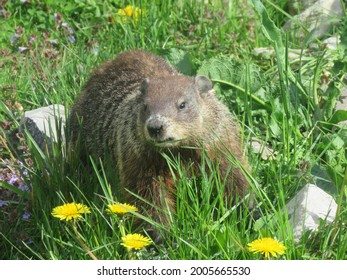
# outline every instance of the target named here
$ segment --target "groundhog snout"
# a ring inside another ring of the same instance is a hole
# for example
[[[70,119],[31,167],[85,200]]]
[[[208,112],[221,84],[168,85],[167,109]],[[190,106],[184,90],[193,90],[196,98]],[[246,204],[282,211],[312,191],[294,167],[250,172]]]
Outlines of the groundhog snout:
[[[171,141],[175,139],[167,134],[167,122],[164,118],[158,117],[150,117],[147,121],[146,126],[146,130],[147,128],[148,136],[153,140],[158,142]]]
[[[162,122],[158,120],[154,119],[155,120],[150,120],[147,125],[147,130],[150,137],[156,139],[160,138],[163,133],[164,129],[164,126]]]

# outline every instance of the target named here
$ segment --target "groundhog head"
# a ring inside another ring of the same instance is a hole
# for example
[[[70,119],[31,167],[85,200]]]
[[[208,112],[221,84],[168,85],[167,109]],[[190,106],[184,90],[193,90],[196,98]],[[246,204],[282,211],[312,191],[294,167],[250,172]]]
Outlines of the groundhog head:
[[[182,76],[166,76],[160,78],[146,79],[142,82],[141,87],[143,105],[140,114],[141,129],[144,129],[143,133],[145,140],[159,147],[169,147],[181,145],[201,135],[204,119],[202,113],[204,106],[208,106],[204,100],[215,93],[212,88],[212,82],[207,78],[203,76],[192,77]]]

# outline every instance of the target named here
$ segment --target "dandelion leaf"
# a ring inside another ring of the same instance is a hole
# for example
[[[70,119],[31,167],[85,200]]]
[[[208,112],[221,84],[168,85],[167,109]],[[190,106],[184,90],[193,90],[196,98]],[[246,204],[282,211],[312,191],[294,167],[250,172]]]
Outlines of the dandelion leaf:
[[[346,121],[347,119],[347,110],[338,110],[336,111],[335,111],[330,120],[329,123],[336,124],[340,122]]]
[[[256,11],[260,18],[262,23],[261,27],[264,35],[272,42],[275,48],[279,61],[280,65],[285,65],[285,58],[284,47],[282,42],[282,38],[281,31],[270,18],[265,7],[260,0],[248,0],[249,3],[253,6],[255,11]]]
[[[337,194],[337,189],[335,185],[329,176],[327,171],[326,168],[323,167],[317,164],[313,166],[311,172],[312,175],[316,185],[323,190],[334,196]]]
[[[246,89],[252,93],[259,92],[262,96],[264,93],[262,86],[265,81],[264,75],[259,67],[252,63],[246,64],[240,62],[231,56],[222,55],[215,57],[211,58],[203,62],[203,63],[196,73],[199,75],[204,75],[208,77],[212,80],[217,81],[224,85],[228,85],[234,88],[239,89],[244,92]]]
[[[215,80],[225,81],[227,83],[238,84],[240,80],[240,73],[241,67],[240,63],[239,63],[227,56],[217,56],[219,57],[214,57],[205,61],[202,65],[198,71],[197,75],[204,75],[209,77],[210,79]]]
[[[190,76],[194,74],[194,69],[192,61],[191,56],[190,54],[182,50],[174,48],[166,50],[164,50],[162,54],[169,62],[174,67],[182,74]]]

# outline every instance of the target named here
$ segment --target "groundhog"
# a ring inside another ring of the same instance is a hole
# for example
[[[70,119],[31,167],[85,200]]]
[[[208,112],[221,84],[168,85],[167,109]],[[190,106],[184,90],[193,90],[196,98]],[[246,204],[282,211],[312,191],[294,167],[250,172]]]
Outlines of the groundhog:
[[[86,153],[102,158],[111,155],[119,174],[121,187],[129,190],[152,204],[152,207],[138,199],[128,201],[146,209],[157,222],[166,223],[168,222],[158,209],[175,209],[175,182],[173,174],[163,154],[172,157],[179,156],[182,165],[188,164],[199,171],[199,164],[204,148],[205,154],[219,167],[221,176],[226,176],[225,196],[231,203],[236,196],[243,197],[248,193],[249,185],[244,173],[250,171],[244,154],[237,123],[225,105],[217,99],[211,80],[203,76],[190,77],[181,74],[159,57],[141,50],[133,50],[119,54],[115,60],[105,63],[93,73],[71,110],[69,123],[72,140],[76,142],[79,136],[86,149]],[[230,158],[234,158],[239,162],[238,166],[231,164]]]

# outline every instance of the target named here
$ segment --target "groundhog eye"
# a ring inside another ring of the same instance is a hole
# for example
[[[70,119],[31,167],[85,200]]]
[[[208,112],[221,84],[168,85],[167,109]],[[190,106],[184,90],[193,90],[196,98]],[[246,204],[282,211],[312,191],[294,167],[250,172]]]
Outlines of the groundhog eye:
[[[186,108],[186,102],[182,102],[179,106],[180,111],[181,110],[185,108]]]

